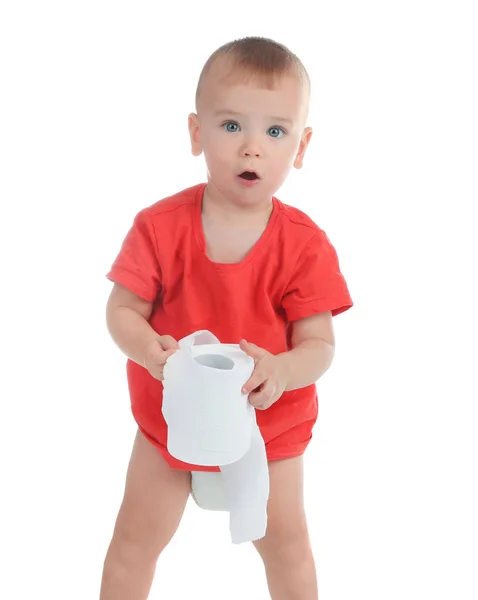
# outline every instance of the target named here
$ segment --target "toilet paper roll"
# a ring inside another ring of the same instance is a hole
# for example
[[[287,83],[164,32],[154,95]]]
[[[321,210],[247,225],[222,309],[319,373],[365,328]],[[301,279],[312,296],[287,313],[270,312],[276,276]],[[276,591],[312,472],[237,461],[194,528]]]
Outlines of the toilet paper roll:
[[[267,523],[266,509],[269,492],[269,477],[264,442],[257,426],[255,410],[241,390],[254,368],[254,361],[242,351],[238,345],[222,344],[209,331],[199,331],[179,341],[180,349],[168,359],[164,369],[163,413],[168,427],[167,447],[171,455],[180,460],[192,464],[220,467],[221,473],[193,472],[193,497],[200,507],[212,510],[223,510],[225,504],[230,513],[231,538],[234,543],[254,540],[264,536]]]
[[[211,333],[209,337],[202,331],[179,342],[180,349],[168,359],[164,369],[163,413],[168,427],[167,449],[176,458],[187,463],[209,466],[224,465],[236,462],[248,451],[251,441],[252,427],[255,420],[255,411],[248,401],[247,396],[241,393],[241,389],[253,371],[254,361],[237,346],[217,343],[193,343],[197,341],[217,340]]]

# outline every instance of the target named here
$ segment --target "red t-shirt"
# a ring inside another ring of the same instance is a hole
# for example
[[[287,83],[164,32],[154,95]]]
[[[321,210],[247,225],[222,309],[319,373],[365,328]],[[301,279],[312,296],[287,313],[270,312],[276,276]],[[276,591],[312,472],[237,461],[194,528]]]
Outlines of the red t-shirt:
[[[164,199],[139,212],[107,277],[123,285],[143,299],[154,303],[149,325],[162,336],[168,334],[178,340],[198,330],[209,330],[223,343],[238,344],[243,337],[274,354],[290,350],[290,322],[325,311],[331,311],[334,316],[350,308],[353,304],[345,281],[340,271],[337,255],[326,234],[304,213],[273,198],[273,210],[265,231],[249,253],[241,262],[233,264],[214,263],[207,257],[201,214],[203,193],[206,184],[200,184]],[[272,460],[301,455],[310,441],[313,427],[318,415],[318,403],[315,384],[285,393],[268,410],[256,411],[258,424],[265,442],[268,459]],[[167,451],[167,426],[161,411],[163,384],[135,362],[127,360],[127,374],[133,415],[141,431],[158,449],[171,467],[188,470],[218,471],[218,468],[192,465],[176,460]]]

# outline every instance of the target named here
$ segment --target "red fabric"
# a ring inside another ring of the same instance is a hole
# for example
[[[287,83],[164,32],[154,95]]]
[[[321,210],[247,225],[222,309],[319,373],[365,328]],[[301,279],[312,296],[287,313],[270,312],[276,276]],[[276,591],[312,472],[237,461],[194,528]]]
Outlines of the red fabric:
[[[161,335],[169,334],[177,340],[198,330],[209,330],[223,343],[238,343],[243,337],[274,354],[289,350],[288,323],[324,311],[331,311],[334,316],[350,308],[353,304],[345,281],[340,271],[336,252],[325,233],[304,213],[273,198],[273,211],[265,232],[243,261],[236,264],[213,263],[207,256],[201,218],[202,199],[205,184],[200,184],[160,201],[138,213],[107,276],[112,281],[120,283],[145,300],[155,303],[149,324]],[[318,415],[318,402],[315,385],[285,393],[268,410],[256,412],[259,426],[264,439],[269,460],[301,455],[310,441],[313,427]],[[219,469],[186,464],[173,458],[167,451],[167,427],[162,414],[162,384],[135,362],[127,360],[127,374],[133,415],[144,435],[157,447],[170,466],[180,469],[214,471]]]

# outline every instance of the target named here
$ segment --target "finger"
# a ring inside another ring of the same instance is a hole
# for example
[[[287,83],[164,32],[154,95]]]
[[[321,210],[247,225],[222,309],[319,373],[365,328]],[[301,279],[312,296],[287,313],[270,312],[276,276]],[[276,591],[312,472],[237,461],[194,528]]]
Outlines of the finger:
[[[160,336],[159,340],[158,340],[163,350],[175,349],[175,350],[179,349],[179,344],[172,336],[168,335],[163,335],[165,336]]]
[[[242,394],[250,394],[254,390],[260,386],[265,382],[267,378],[265,374],[264,374],[259,371],[254,371],[250,378],[244,385],[242,389]]]
[[[164,356],[166,360],[171,356],[176,353],[177,350],[175,349],[171,349],[164,351]]]
[[[273,400],[271,400],[266,403],[259,406],[253,407],[257,410],[262,410],[260,411],[267,410],[274,403]]]
[[[240,347],[245,353],[256,361],[264,357],[267,353],[267,351],[254,344],[247,341],[247,340],[243,339],[240,343]]]
[[[249,401],[251,404],[253,406],[260,409],[268,408],[272,403],[276,389],[276,385],[273,381],[269,379],[264,384],[261,389],[256,392],[252,392],[249,396]]]
[[[153,358],[154,362],[159,365],[164,365],[170,356],[174,354],[177,350],[175,349],[163,350],[159,343],[154,347]]]
[[[164,378],[163,366],[156,365],[149,370],[150,373],[154,378],[162,381]]]

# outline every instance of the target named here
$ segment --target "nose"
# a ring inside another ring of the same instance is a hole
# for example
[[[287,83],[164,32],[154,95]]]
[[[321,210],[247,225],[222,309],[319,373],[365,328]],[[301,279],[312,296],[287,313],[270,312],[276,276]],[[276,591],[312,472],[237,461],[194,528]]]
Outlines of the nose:
[[[262,155],[262,151],[258,142],[256,138],[247,138],[241,148],[241,156],[246,157],[254,157],[258,158]]]

